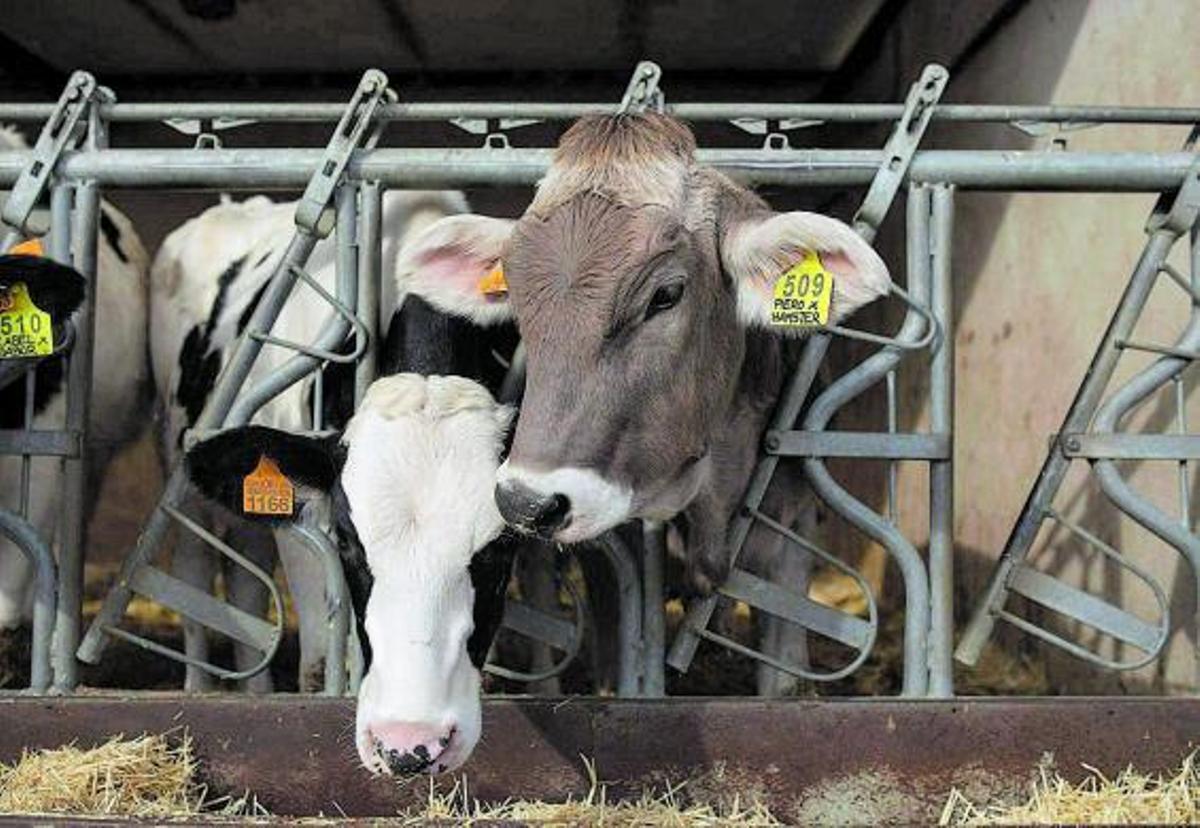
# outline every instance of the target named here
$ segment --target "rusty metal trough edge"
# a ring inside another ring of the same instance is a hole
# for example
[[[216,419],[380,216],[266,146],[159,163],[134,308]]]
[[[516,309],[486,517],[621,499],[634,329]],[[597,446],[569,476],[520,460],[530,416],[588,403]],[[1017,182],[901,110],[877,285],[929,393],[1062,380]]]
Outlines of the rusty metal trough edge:
[[[581,757],[592,759],[613,796],[627,795],[653,784],[695,778],[706,795],[762,796],[779,816],[800,822],[902,822],[934,820],[952,785],[977,793],[1010,794],[1024,786],[1043,754],[1052,754],[1064,775],[1078,774],[1083,761],[1109,773],[1131,764],[1148,771],[1169,768],[1200,742],[1200,699],[1075,698],[918,700],[703,699],[637,700],[510,698],[485,701],[483,741],[465,771],[473,797],[492,801],[515,797],[558,800],[587,793],[588,780]],[[12,762],[26,749],[96,743],[111,736],[188,728],[212,790],[235,793],[251,790],[274,814],[296,816],[385,817],[428,796],[428,780],[400,784],[366,775],[353,752],[353,700],[289,696],[240,697],[143,694],[46,697],[0,696],[0,762]]]

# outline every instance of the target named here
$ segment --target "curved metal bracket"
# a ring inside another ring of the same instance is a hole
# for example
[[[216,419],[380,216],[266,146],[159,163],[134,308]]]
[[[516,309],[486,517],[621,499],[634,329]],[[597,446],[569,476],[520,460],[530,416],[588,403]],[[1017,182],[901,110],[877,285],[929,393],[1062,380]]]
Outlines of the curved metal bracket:
[[[491,662],[485,663],[483,670],[488,673],[502,678],[523,683],[532,683],[545,680],[559,675],[564,672],[577,655],[582,644],[584,623],[583,600],[576,586],[567,578],[562,581],[571,596],[573,610],[573,628],[574,635],[569,638],[563,657],[545,670],[534,672],[528,672],[511,669]],[[519,634],[534,638],[558,649],[558,643],[541,638],[525,624],[519,629],[505,622],[504,626]]]
[[[323,287],[301,267],[293,265],[289,268],[293,275],[308,285],[333,308],[334,312],[350,324],[356,333],[354,349],[350,353],[344,354],[254,331],[249,332],[251,337],[263,343],[286,348],[325,361],[345,364],[354,363],[362,356],[369,344],[369,333],[367,328],[352,310]]]

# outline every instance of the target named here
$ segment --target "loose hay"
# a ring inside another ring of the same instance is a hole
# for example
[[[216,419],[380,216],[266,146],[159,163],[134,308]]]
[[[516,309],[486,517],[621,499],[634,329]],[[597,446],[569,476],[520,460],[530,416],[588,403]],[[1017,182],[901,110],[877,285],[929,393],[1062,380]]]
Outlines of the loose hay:
[[[196,780],[198,764],[193,755],[191,738],[184,731],[174,743],[165,735],[145,735],[129,740],[120,735],[95,748],[83,749],[74,745],[25,753],[14,766],[0,765],[0,814],[54,814],[165,817],[212,815],[229,816],[265,816],[265,812],[249,794],[239,799],[209,798],[207,787]]]
[[[722,805],[693,801],[686,794],[688,783],[668,784],[660,791],[644,791],[639,799],[609,802],[605,783],[599,781],[594,762],[582,757],[590,782],[590,790],[584,798],[558,803],[540,801],[510,800],[495,805],[471,800],[465,778],[455,783],[450,791],[442,794],[431,781],[429,796],[424,808],[411,811],[403,815],[405,824],[416,825],[428,822],[448,822],[468,826],[476,822],[511,822],[535,824],[544,828],[592,825],[614,828],[632,828],[644,826],[663,826],[667,828],[708,828],[712,826],[730,826],[734,828],[783,825],[760,803],[743,803],[736,796]]]
[[[974,803],[956,789],[952,790],[941,816],[939,825],[1098,824],[1196,824],[1200,819],[1200,778],[1193,753],[1186,757],[1172,776],[1146,775],[1127,767],[1111,780],[1096,768],[1083,764],[1089,775],[1081,782],[1075,785],[1062,778],[1053,768],[1051,761],[1041,762],[1027,802],[1011,805]]]

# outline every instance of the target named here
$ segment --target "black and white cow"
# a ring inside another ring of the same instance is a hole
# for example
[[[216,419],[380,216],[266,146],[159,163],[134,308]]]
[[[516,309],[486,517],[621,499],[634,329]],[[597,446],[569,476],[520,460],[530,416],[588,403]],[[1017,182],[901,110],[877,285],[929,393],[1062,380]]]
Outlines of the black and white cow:
[[[256,197],[240,203],[224,202],[184,224],[165,239],[151,272],[151,352],[155,379],[164,410],[160,446],[168,467],[178,458],[183,432],[195,422],[294,230],[294,205]],[[405,290],[396,273],[399,253],[406,240],[435,221],[466,210],[465,199],[458,193],[388,192],[383,200],[383,283],[381,302],[385,318],[393,316],[379,357],[382,372],[457,373],[479,378],[500,370],[484,349],[488,339],[460,330],[469,325],[433,311],[419,299],[401,303]],[[210,502],[196,501],[195,508],[208,524],[224,532],[232,545],[269,570],[278,550],[299,617],[301,652],[301,690],[312,691],[321,685],[327,631],[323,571],[307,547],[288,534],[246,521],[238,512]],[[253,423],[289,432],[312,430],[312,379],[287,389],[258,412]],[[330,307],[308,288],[300,285],[286,305],[272,331],[275,336],[305,342],[330,314]],[[212,589],[215,558],[191,536],[181,537],[174,553],[174,572],[197,587]],[[338,382],[341,372],[330,370],[324,382],[326,427],[341,427],[351,414],[350,381]],[[247,611],[262,614],[267,599],[261,585],[234,567],[227,584],[230,600]],[[333,290],[335,249],[331,239],[318,244],[306,268],[326,289]],[[247,384],[259,382],[294,353],[267,345],[260,356]],[[203,628],[185,622],[185,648],[192,657],[208,658],[208,640]],[[212,681],[202,670],[188,669],[187,689],[206,689]],[[235,648],[238,667],[245,668],[261,657],[247,647]],[[272,685],[265,672],[249,682],[251,689],[265,691]]]
[[[149,419],[151,396],[146,359],[146,280],[149,257],[128,218],[108,202],[101,202],[97,258],[94,372],[90,411],[89,480],[93,493],[86,500],[93,505],[94,491],[109,461],[121,447],[139,435]],[[32,608],[31,569],[23,555],[5,539],[0,537],[0,629],[13,628],[29,617]],[[43,538],[52,540],[60,517],[62,484],[61,463],[57,458],[35,458],[32,462],[28,519]],[[46,360],[37,368],[33,427],[40,430],[64,427],[66,403],[64,362],[57,358]],[[20,378],[0,389],[0,429],[24,428],[25,382]],[[0,455],[0,507],[15,511],[19,508],[21,458]],[[15,150],[27,147],[20,134],[10,129],[0,129],[0,149]]]
[[[506,588],[516,550],[514,537],[501,535],[504,525],[491,493],[513,410],[497,403],[482,385],[462,377],[404,373],[378,380],[369,389],[357,413],[340,436],[321,441],[255,425],[232,430],[197,444],[188,454],[189,475],[203,492],[234,511],[241,506],[240,482],[266,455],[296,484],[302,509],[333,510],[317,518],[334,525],[360,627],[367,670],[359,691],[356,718],[356,745],[363,765],[374,771],[401,775],[444,772],[459,767],[470,755],[481,735],[480,670],[501,619]]]

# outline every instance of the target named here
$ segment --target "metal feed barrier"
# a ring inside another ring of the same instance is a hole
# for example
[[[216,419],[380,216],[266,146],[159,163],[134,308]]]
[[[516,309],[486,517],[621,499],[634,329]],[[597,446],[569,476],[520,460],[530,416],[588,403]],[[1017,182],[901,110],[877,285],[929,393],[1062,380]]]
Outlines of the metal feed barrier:
[[[870,653],[878,628],[878,609],[866,581],[847,565],[761,509],[781,457],[801,458],[810,484],[828,508],[886,549],[898,565],[905,588],[904,695],[952,695],[952,503],[953,381],[950,242],[956,189],[1156,192],[1164,195],[1142,258],[958,654],[968,661],[977,656],[997,617],[1109,667],[1131,668],[1157,656],[1165,639],[1166,614],[1155,624],[1042,574],[1023,563],[1038,529],[1072,458],[1087,458],[1112,502],[1182,553],[1200,575],[1200,548],[1185,510],[1183,523],[1167,518],[1129,488],[1111,465],[1114,458],[1144,457],[1185,463],[1200,456],[1194,435],[1130,435],[1116,431],[1123,416],[1164,384],[1174,382],[1200,349],[1198,252],[1188,279],[1164,262],[1172,242],[1195,225],[1200,187],[1192,145],[1172,154],[919,150],[920,140],[931,121],[1004,123],[1028,130],[1047,125],[1197,124],[1200,109],[945,105],[937,102],[949,78],[941,67],[928,67],[904,104],[669,104],[661,93],[656,65],[638,66],[620,106],[627,110],[652,107],[691,121],[728,122],[766,138],[761,148],[699,151],[698,158],[749,185],[868,187],[854,227],[870,241],[900,188],[907,185],[907,285],[892,292],[908,311],[894,336],[834,326],[811,336],[764,439],[763,452],[729,537],[735,557],[756,524],[853,579],[868,602],[867,618],[819,605],[807,596],[807,584],[778,585],[736,567],[716,597],[693,603],[665,662],[686,670],[702,640],[725,646],[806,679],[829,680],[849,675]],[[0,105],[0,121],[44,122],[43,134],[31,152],[0,152],[0,185],[13,191],[3,216],[9,241],[48,232],[50,254],[95,279],[97,214],[101,189],[303,190],[293,239],[189,440],[247,422],[271,397],[331,362],[356,362],[356,400],[376,374],[370,343],[379,334],[380,202],[384,189],[533,185],[548,167],[550,148],[512,148],[505,135],[530,124],[614,111],[612,104],[400,103],[380,72],[368,71],[348,104],[201,103],[122,104],[85,73],[75,73],[58,105]],[[0,510],[0,531],[37,565],[31,689],[71,690],[78,681],[76,658],[94,663],[114,636],[225,678],[242,678],[266,667],[281,635],[280,598],[272,578],[178,509],[188,485],[178,468],[95,620],[80,642],[84,489],[94,296],[89,290],[68,351],[67,418],[64,430],[32,431],[32,410],[26,410],[25,429],[0,431],[0,452],[24,458],[20,514]],[[611,536],[601,543],[620,584],[620,695],[664,694],[663,529],[647,524],[640,555]],[[273,599],[275,622],[248,615],[167,575],[151,563],[171,523],[178,523],[264,583]],[[739,600],[841,644],[853,655],[833,672],[774,660],[709,629],[720,600]],[[252,669],[237,671],[202,662],[120,628],[132,594],[142,594],[265,654]],[[346,649],[350,613],[334,545],[316,526],[293,529],[325,565],[330,639],[324,687],[331,694],[355,687],[354,653]],[[1034,627],[1004,607],[1008,592],[1017,592],[1138,648],[1144,657],[1122,662],[1104,660],[1054,633]],[[49,543],[23,521],[32,456],[61,457],[67,473],[56,570]],[[1192,324],[1172,347],[1133,342],[1128,335],[1158,274],[1177,282],[1193,308]],[[253,122],[337,123],[326,149],[222,149],[216,133]],[[896,527],[896,463],[912,461],[930,464],[929,562]],[[479,148],[376,149],[382,126],[395,121],[448,121],[485,138]],[[309,344],[272,338],[271,325],[298,281],[316,290],[330,305],[330,319]],[[883,149],[792,149],[786,132],[832,122],[895,125]],[[928,352],[931,389],[930,433],[899,433],[895,374]],[[888,463],[888,507],[882,515],[851,495],[824,466],[830,457]],[[113,149],[106,146],[109,123],[165,122],[198,137],[193,149]],[[561,651],[557,672],[578,647],[579,626],[518,605],[506,615],[506,625]],[[865,341],[879,350],[825,389],[804,412],[801,408],[834,335]],[[880,381],[887,387],[886,429],[878,432],[832,432],[827,426],[844,405]],[[1161,359],[1105,401],[1101,399],[1118,356],[1130,349],[1161,353]],[[324,292],[303,270],[310,251],[329,233],[335,234],[337,273],[334,293]],[[264,344],[297,351],[284,368],[260,387],[242,387]],[[1071,530],[1164,595],[1152,578],[1079,526]],[[31,226],[32,207],[49,191],[50,227]],[[520,393],[522,356],[518,350],[503,396]],[[35,386],[29,363],[0,372]],[[320,431],[320,381],[315,384],[314,429]]]

